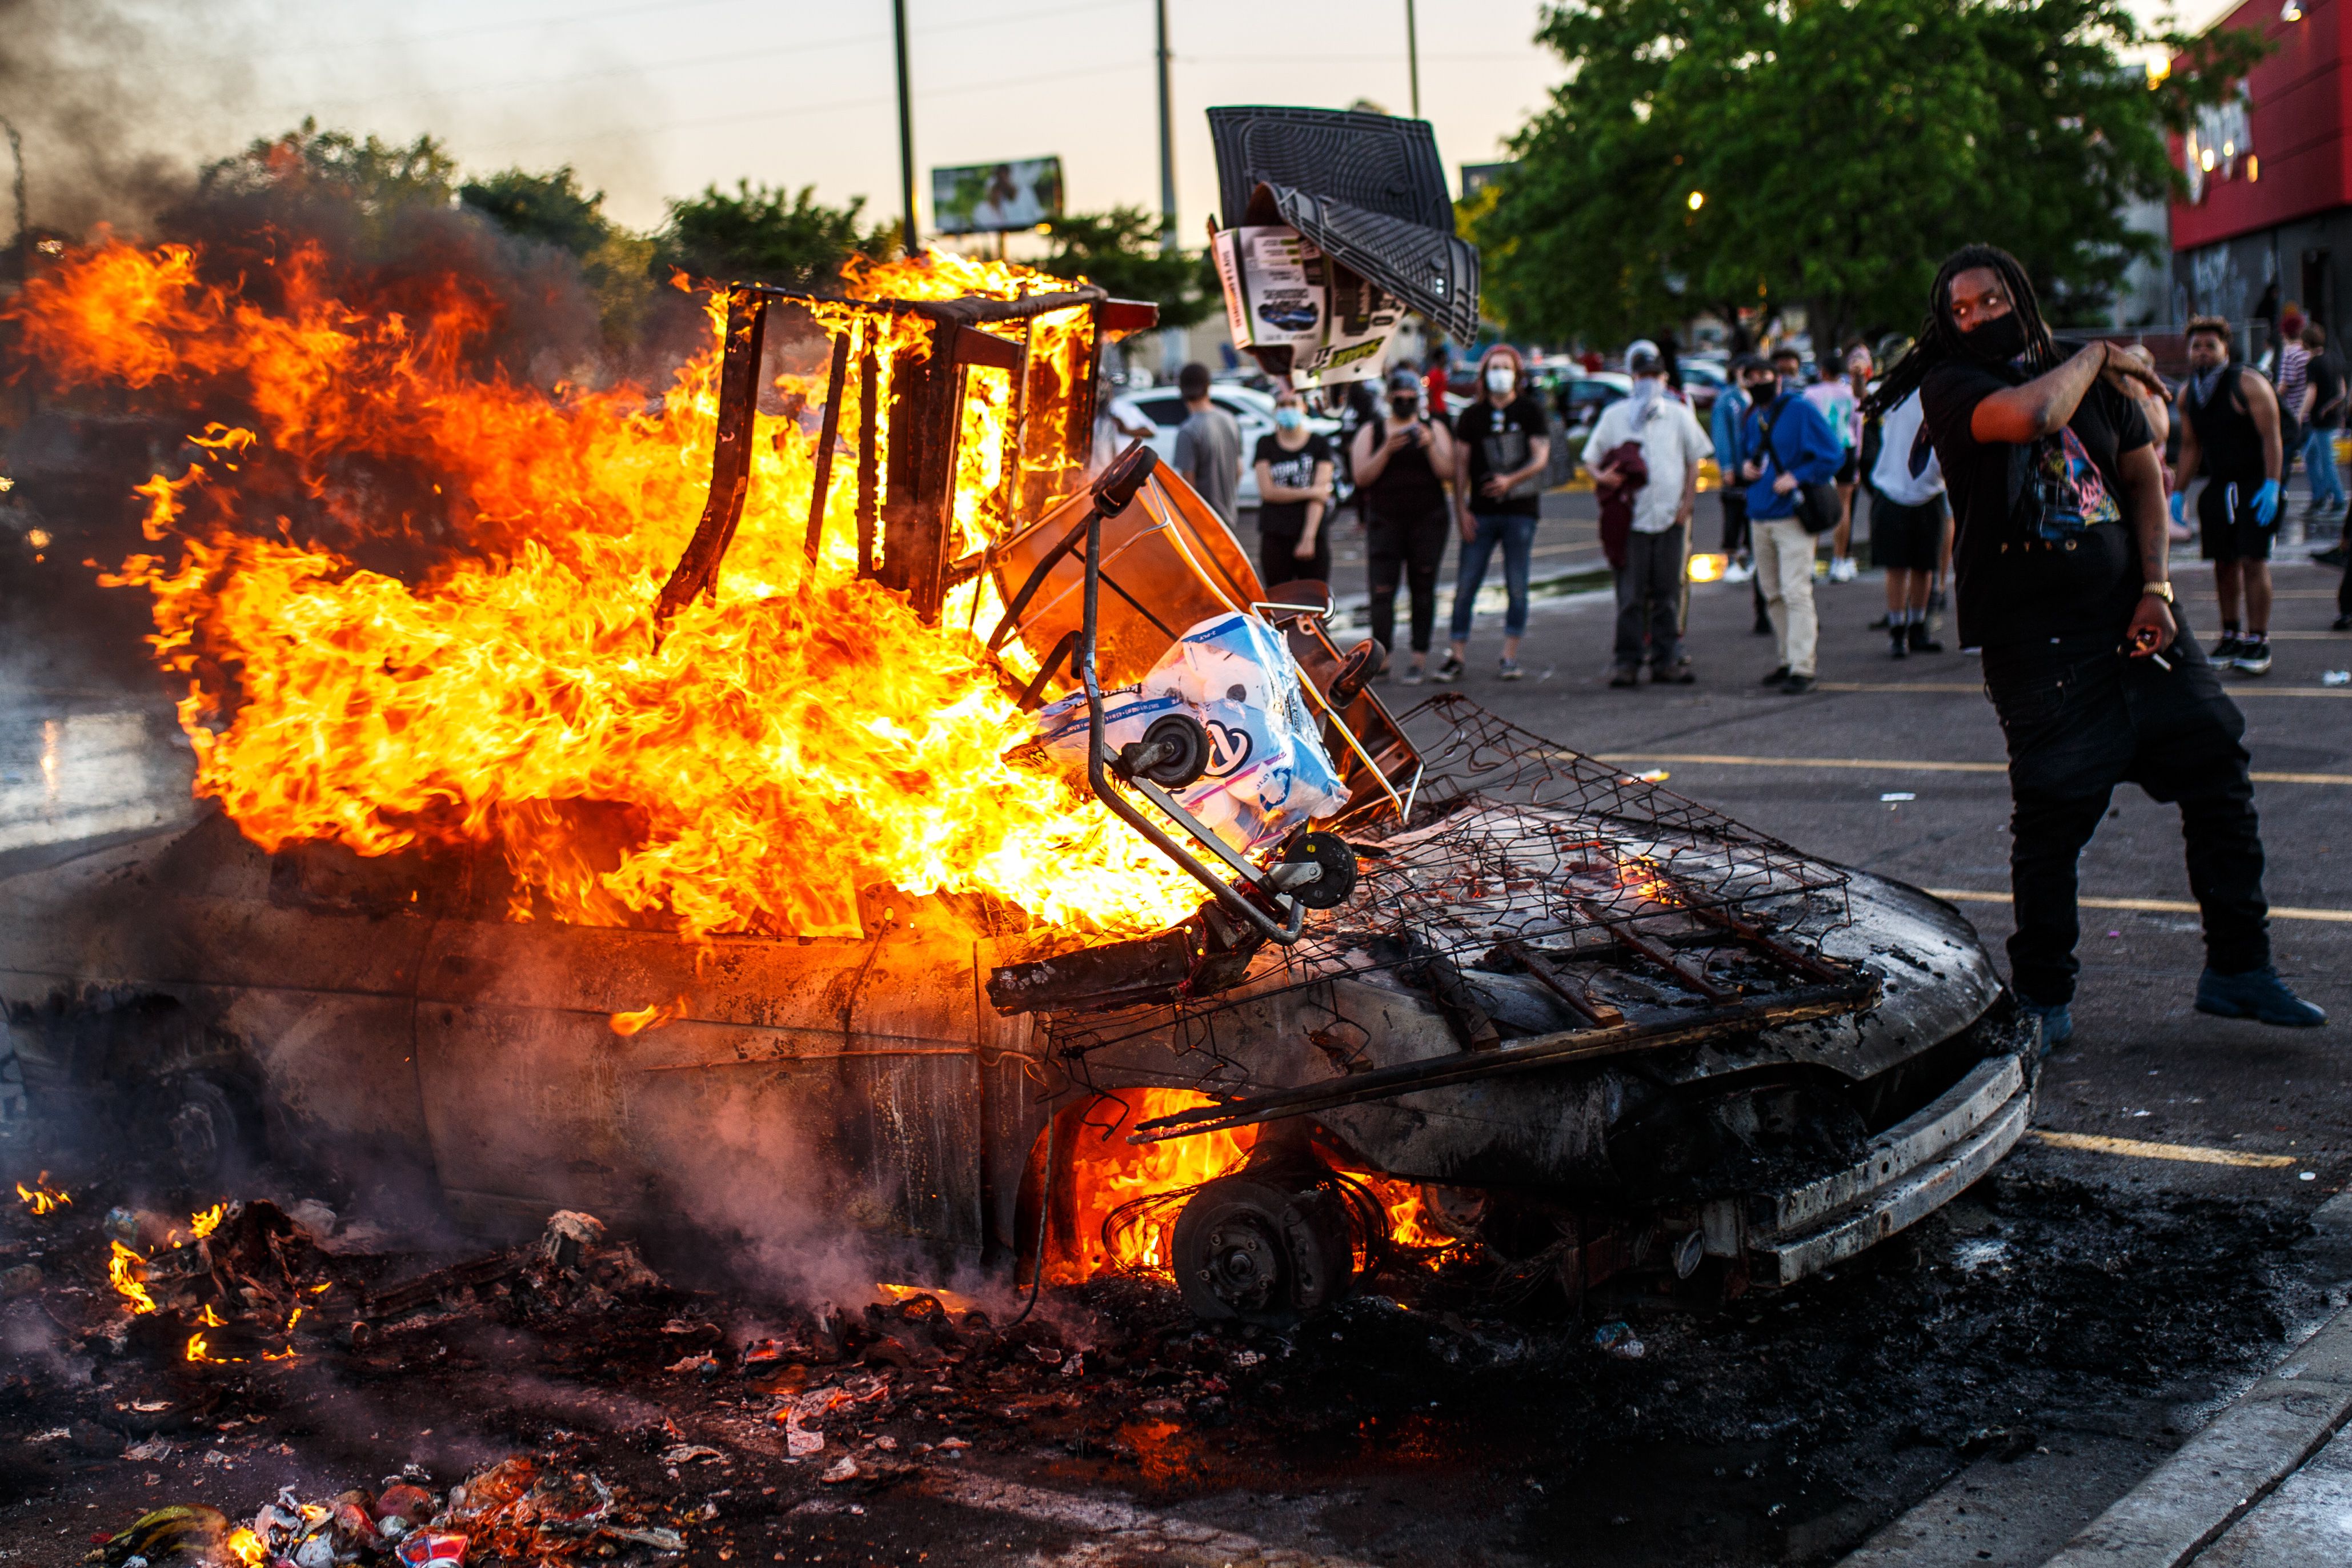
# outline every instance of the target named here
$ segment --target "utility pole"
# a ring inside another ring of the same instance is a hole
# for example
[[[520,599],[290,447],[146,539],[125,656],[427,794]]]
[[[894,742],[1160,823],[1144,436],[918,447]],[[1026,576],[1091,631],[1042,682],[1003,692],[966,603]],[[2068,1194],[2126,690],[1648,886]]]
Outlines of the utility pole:
[[[1156,0],[1157,37],[1157,69],[1161,207],[1161,241],[1163,253],[1178,250],[1177,213],[1173,160],[1170,48],[1167,0]]]
[[[1417,32],[1414,0],[1405,0],[1411,110],[1412,119],[1420,119],[1422,115],[1418,69]]]
[[[919,253],[916,203],[914,155],[912,142],[910,85],[905,0],[893,0],[895,36],[904,250],[910,256]]]

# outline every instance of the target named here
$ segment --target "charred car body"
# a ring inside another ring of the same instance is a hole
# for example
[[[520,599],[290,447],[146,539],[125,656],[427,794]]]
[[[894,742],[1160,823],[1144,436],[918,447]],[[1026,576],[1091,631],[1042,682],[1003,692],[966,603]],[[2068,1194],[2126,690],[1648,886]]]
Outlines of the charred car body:
[[[162,1137],[191,1181],[261,1148],[333,1168],[404,1169],[481,1233],[536,1233],[551,1208],[590,1210],[622,1229],[755,1228],[782,1210],[996,1260],[1059,1282],[1123,1269],[1171,1276],[1201,1315],[1282,1322],[1318,1309],[1405,1251],[1451,1257],[1507,1289],[1555,1281],[1570,1297],[1628,1272],[1731,1291],[1790,1283],[1916,1221],[1983,1174],[2023,1131],[2035,1060],[1983,948],[1958,913],[1913,888],[1827,864],[1446,695],[1397,716],[1371,688],[1380,651],[1335,643],[1323,584],[1264,585],[1215,515],[1139,447],[1085,481],[1102,343],[1153,317],[1090,287],[1000,298],[829,300],[741,286],[730,291],[708,506],[654,609],[656,624],[711,593],[742,515],[762,417],[819,427],[806,548],[816,559],[835,486],[855,489],[859,570],[937,623],[960,585],[988,584],[996,619],[971,631],[1027,709],[1058,696],[1088,717],[1074,782],[1202,883],[1199,912],[1157,936],[1093,944],[1038,932],[971,900],[856,889],[847,933],[747,936],[515,917],[515,872],[489,847],[456,844],[364,856],[330,841],[260,850],[223,813],[0,882],[0,1002],[36,1122]],[[1104,692],[1140,681],[1192,629],[1223,617],[1265,628],[1334,779],[1337,805],[1253,852],[1207,826],[1179,795],[1232,760],[1191,718],[1113,747]],[[1007,378],[992,498],[1018,525],[968,549],[973,371]],[[1276,212],[1345,254],[1350,210],[1269,189]],[[823,400],[774,406],[777,363],[797,364]],[[891,335],[858,324],[915,316],[926,329],[894,363]]]

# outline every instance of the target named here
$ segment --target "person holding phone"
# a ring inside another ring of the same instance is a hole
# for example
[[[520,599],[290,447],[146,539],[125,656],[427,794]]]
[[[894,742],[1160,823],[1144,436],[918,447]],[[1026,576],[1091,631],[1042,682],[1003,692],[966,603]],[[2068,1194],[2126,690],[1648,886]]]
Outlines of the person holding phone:
[[[1425,677],[1436,612],[1436,582],[1452,528],[1444,480],[1455,467],[1454,444],[1446,425],[1422,411],[1422,381],[1409,366],[1399,366],[1389,373],[1387,410],[1360,429],[1351,453],[1352,468],[1366,523],[1369,607],[1372,637],[1393,653],[1395,603],[1401,580],[1410,591],[1411,662],[1401,676],[1405,685],[1419,685]]]

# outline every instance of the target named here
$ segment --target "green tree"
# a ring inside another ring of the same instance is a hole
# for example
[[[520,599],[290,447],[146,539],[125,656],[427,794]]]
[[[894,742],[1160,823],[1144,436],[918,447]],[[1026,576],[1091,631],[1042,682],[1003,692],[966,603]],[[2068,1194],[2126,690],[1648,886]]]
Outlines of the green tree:
[[[696,197],[670,200],[667,226],[656,236],[658,262],[702,278],[761,282],[791,288],[822,290],[833,285],[843,263],[854,255],[885,256],[896,247],[897,225],[860,228],[865,198],[854,197],[839,209],[815,201],[813,184],[793,193],[740,180],[735,193],[723,193],[714,183]]]
[[[447,206],[457,163],[437,139],[423,134],[408,144],[386,143],[372,133],[362,141],[342,131],[320,131],[314,118],[306,118],[298,128],[273,138],[256,139],[243,152],[207,164],[200,172],[198,196],[266,196],[340,203],[376,217],[411,204]]]
[[[614,228],[602,211],[603,193],[586,193],[580,189],[573,170],[567,164],[547,174],[534,174],[516,167],[464,183],[457,192],[461,204],[514,234],[551,245],[583,257],[598,247]]]
[[[569,252],[577,259],[583,281],[597,301],[601,327],[609,343],[623,344],[636,336],[656,296],[655,241],[614,224],[602,212],[603,192],[583,193],[569,164],[541,175],[514,167],[462,183],[457,193],[462,206],[509,233]]]
[[[1066,214],[1047,225],[1054,249],[1038,267],[1057,277],[1085,278],[1108,289],[1113,297],[1158,304],[1162,327],[1189,327],[1205,319],[1222,299],[1213,266],[1203,267],[1204,256],[1160,249],[1159,217],[1135,206],[1118,206],[1103,213]]]
[[[1549,7],[1537,37],[1567,62],[1570,78],[1515,141],[1519,161],[1472,223],[1486,259],[1490,310],[1522,336],[1613,340],[1699,313],[1802,305],[1817,343],[1915,323],[1940,258],[1970,239],[2000,243],[2020,256],[2062,320],[2100,310],[2127,267],[2158,242],[2126,225],[2124,207],[2172,188],[2165,131],[2227,90],[2262,52],[2252,35],[2214,34],[2194,45],[2191,67],[2153,84],[2120,51],[2155,40],[2116,0],[1572,0]]]

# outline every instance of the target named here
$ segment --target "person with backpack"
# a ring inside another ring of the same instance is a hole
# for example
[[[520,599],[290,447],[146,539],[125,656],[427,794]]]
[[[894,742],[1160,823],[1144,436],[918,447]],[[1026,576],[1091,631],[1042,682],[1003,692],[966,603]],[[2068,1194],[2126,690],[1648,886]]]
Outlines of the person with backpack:
[[[1401,579],[1410,591],[1412,660],[1401,677],[1407,685],[1424,680],[1436,613],[1437,580],[1453,525],[1444,480],[1456,468],[1454,443],[1446,423],[1422,412],[1423,382],[1410,366],[1400,365],[1389,372],[1387,413],[1368,420],[1355,438],[1351,462],[1366,529],[1369,605],[1371,636],[1392,654],[1396,601]]]
[[[2002,249],[1972,244],[1943,263],[1916,344],[1870,395],[1871,412],[1889,411],[1916,391],[1959,522],[1954,593],[1961,643],[1981,648],[1983,675],[2009,749],[2014,934],[2008,939],[2012,987],[2049,1050],[2069,1041],[2078,964],[2077,861],[2121,783],[2179,807],[2189,882],[2200,906],[2208,952],[2194,1006],[2208,1014],[2290,1027],[2317,1027],[2326,1015],[2294,995],[2273,967],[2263,890],[2263,859],[2241,715],[2197,642],[2175,619],[2159,449],[2132,392],[2163,384],[2117,343],[2100,340],[2068,356],[2054,346],[2022,266]]]
[[[1802,695],[1814,689],[1818,621],[1813,598],[1812,570],[1816,537],[1835,528],[1840,509],[1833,481],[1845,455],[1845,446],[1821,412],[1800,389],[1783,385],[1777,375],[1781,361],[1776,358],[1772,375],[1750,382],[1751,406],[1743,433],[1743,446],[1749,455],[1739,474],[1747,483],[1747,507],[1757,571],[1777,641],[1779,664],[1760,683],[1785,695]]]

